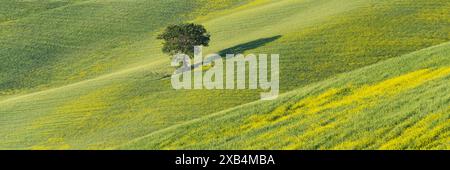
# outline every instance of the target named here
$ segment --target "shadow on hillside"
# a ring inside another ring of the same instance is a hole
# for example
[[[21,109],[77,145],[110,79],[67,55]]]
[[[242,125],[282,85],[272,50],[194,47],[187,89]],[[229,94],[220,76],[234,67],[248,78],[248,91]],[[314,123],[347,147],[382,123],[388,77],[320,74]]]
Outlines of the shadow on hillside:
[[[245,52],[246,51],[260,47],[266,44],[274,41],[282,37],[281,36],[281,35],[271,37],[258,39],[256,40],[241,44],[225,49],[219,52],[218,54],[223,57],[227,54],[241,54]]]
[[[242,54],[246,51],[257,48],[263,46],[268,43],[272,42],[282,37],[281,35],[279,35],[275,36],[266,38],[262,38],[252,41],[234,46],[220,51],[217,53],[223,58],[227,57],[226,56],[226,54]],[[191,69],[195,69],[197,68],[201,65],[207,64],[213,61],[203,61],[203,63],[198,63],[191,65]]]

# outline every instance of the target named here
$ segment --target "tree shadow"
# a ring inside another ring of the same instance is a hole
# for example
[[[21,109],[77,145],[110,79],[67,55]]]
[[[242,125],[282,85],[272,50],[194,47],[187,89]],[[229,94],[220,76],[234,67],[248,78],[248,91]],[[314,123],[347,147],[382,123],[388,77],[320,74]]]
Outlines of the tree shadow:
[[[257,48],[263,46],[268,43],[272,42],[282,37],[281,35],[279,35],[275,36],[266,38],[262,38],[252,41],[234,46],[220,51],[217,54],[224,58],[226,57],[226,54],[242,54],[246,51]],[[202,65],[211,63],[213,61],[203,61],[203,63],[196,63],[191,65],[191,69],[195,69]]]
[[[241,54],[245,52],[246,51],[260,47],[266,44],[274,41],[282,37],[281,36],[281,35],[271,37],[258,39],[256,40],[241,44],[225,49],[218,52],[219,55],[223,57],[227,54]]]

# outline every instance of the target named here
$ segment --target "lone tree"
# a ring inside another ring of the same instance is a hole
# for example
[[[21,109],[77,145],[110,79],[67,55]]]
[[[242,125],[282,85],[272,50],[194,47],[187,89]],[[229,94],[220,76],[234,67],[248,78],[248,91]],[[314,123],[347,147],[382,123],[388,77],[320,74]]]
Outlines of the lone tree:
[[[202,45],[204,46],[208,46],[210,39],[210,35],[204,27],[205,26],[197,24],[191,23],[187,23],[185,24],[181,24],[168,26],[162,34],[161,34],[156,38],[164,40],[163,45],[162,51],[167,54],[172,55],[179,53],[187,54],[191,59],[193,56],[194,46],[198,46]]]

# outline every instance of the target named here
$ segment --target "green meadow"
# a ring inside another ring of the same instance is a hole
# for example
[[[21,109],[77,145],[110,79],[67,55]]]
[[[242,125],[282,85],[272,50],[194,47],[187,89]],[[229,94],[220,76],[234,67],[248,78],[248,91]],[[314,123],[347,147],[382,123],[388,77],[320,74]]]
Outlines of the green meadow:
[[[450,149],[449,141],[450,137],[450,108],[448,104],[450,97],[450,90],[448,86],[450,82],[450,48],[450,44],[446,43],[382,62],[347,73],[341,74],[331,79],[308,85],[304,87],[284,94],[275,101],[259,101],[247,104],[154,132],[123,145],[119,149],[137,149],[141,148],[158,149],[308,149]]]
[[[450,9],[450,2],[443,0],[352,0],[343,2],[339,0],[190,0],[36,0],[27,1],[0,0],[0,149],[450,149]],[[280,54],[280,97],[271,101],[260,101],[260,90],[173,90],[170,77],[175,68],[170,66],[170,56],[161,52],[161,42],[155,38],[169,24],[192,22],[204,25],[211,34],[210,46],[204,48],[204,53]]]

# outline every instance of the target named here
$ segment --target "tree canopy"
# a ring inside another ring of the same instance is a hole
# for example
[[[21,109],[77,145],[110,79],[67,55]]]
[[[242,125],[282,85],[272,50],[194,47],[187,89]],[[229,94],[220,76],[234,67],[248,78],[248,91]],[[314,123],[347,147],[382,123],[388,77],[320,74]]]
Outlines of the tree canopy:
[[[158,36],[158,39],[164,40],[162,50],[164,53],[172,55],[179,53],[188,54],[192,59],[194,51],[194,46],[208,46],[210,39],[210,35],[204,27],[203,25],[191,23],[185,23],[183,24],[171,25],[167,27],[163,33]]]

